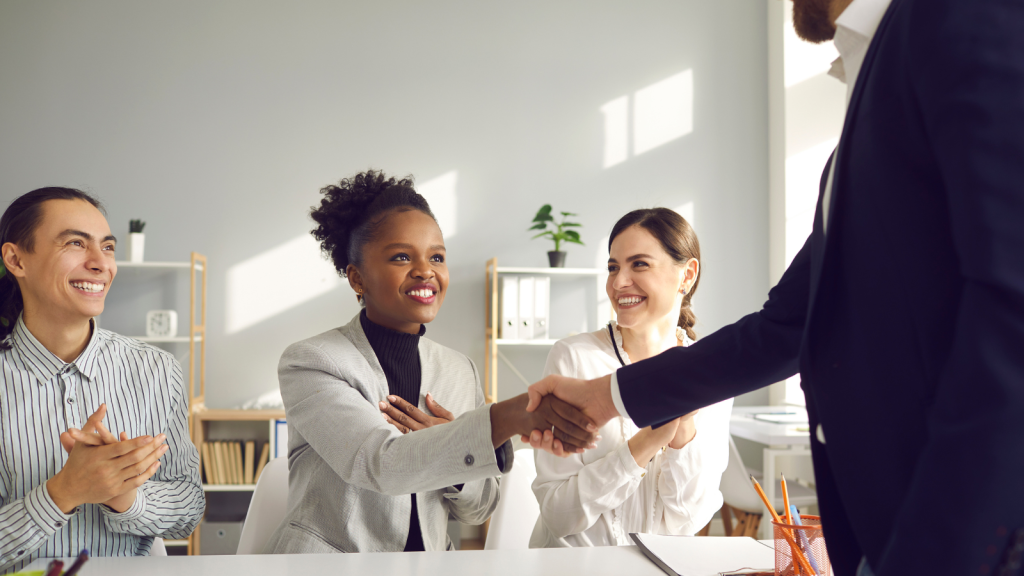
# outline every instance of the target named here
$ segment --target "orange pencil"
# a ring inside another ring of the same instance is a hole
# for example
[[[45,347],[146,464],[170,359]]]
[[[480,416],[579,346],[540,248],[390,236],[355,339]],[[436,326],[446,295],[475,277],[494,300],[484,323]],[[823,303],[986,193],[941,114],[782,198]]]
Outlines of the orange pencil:
[[[799,563],[801,569],[805,570],[809,575],[817,573],[811,567],[805,556],[796,544],[789,530],[782,529],[783,536],[789,545],[792,552],[795,562]],[[773,519],[778,523],[783,522],[770,503],[757,480],[751,475],[750,477],[759,496],[768,509]]]
[[[786,524],[793,525],[793,520],[790,509],[790,506],[786,481],[784,474],[781,474],[781,486],[784,504],[784,508],[786,520]],[[797,576],[800,576],[801,571],[798,564],[795,568],[795,572]]]

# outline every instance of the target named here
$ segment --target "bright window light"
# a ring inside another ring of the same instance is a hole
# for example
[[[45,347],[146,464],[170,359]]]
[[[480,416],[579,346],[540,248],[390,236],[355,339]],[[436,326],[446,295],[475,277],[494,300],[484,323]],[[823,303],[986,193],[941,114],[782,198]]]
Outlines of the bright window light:
[[[790,263],[810,235],[819,192],[821,175],[830,155],[838,142],[838,138],[833,138],[786,159],[786,266]]]

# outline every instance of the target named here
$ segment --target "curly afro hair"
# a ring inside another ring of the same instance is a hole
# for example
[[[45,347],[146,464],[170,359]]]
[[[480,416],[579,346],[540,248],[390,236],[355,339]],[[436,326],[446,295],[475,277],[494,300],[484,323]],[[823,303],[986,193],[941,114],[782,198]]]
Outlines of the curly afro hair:
[[[310,232],[319,242],[324,253],[330,257],[339,274],[345,278],[347,268],[350,263],[357,266],[361,263],[363,247],[374,238],[375,233],[388,214],[393,211],[419,210],[436,220],[426,200],[414,190],[412,176],[401,179],[386,176],[382,171],[369,170],[340,181],[338,185],[329,185],[320,190],[323,197],[318,207],[311,207],[311,217],[318,226]]]

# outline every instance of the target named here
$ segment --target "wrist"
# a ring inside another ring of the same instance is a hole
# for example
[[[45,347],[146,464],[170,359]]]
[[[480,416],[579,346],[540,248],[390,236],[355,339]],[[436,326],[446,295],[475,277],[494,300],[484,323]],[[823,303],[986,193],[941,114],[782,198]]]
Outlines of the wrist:
[[[134,488],[129,491],[119,496],[113,498],[104,503],[107,506],[117,513],[123,513],[132,507],[137,497],[137,488]]]
[[[512,399],[492,404],[490,409],[491,431],[492,444],[495,449],[499,447],[516,433],[518,428],[514,421],[517,412],[516,408],[513,404],[516,399]],[[525,405],[518,412],[525,412]]]
[[[65,514],[69,514],[83,502],[77,502],[69,495],[67,490],[64,488],[60,473],[46,481],[46,489],[50,498],[57,507]]]
[[[654,444],[644,428],[627,441],[630,453],[638,466],[644,469],[660,448],[660,446],[654,446]]]

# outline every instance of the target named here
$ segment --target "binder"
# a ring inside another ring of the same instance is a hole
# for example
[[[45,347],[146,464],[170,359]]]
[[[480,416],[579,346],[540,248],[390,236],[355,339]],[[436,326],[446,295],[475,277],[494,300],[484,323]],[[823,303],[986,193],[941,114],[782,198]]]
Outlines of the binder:
[[[235,479],[235,484],[244,484],[244,471],[242,449],[242,443],[239,441],[233,441],[231,444],[233,455],[233,460]]]
[[[215,475],[217,484],[229,484],[224,466],[223,443],[221,442],[214,442],[212,446],[213,450]]]
[[[260,458],[259,458],[254,476],[254,483],[258,483],[259,478],[268,461],[270,444],[269,442],[265,442],[260,453]]]
[[[514,339],[518,338],[518,293],[519,279],[515,276],[506,275],[502,277],[502,308],[500,339]]]
[[[533,323],[533,339],[549,339],[550,293],[550,285],[551,279],[547,277],[534,277],[534,283],[535,287]]]
[[[201,446],[201,457],[203,466],[203,470],[205,474],[205,480],[207,484],[215,484],[215,477],[213,471],[213,463],[211,457],[209,442],[203,442]]]
[[[244,466],[244,475],[243,484],[254,484],[255,458],[255,441],[248,441],[245,443]]]
[[[274,441],[273,454],[275,458],[288,456],[288,430],[286,420],[282,419],[274,420]]]
[[[534,313],[534,301],[535,277],[519,277],[519,303],[518,310],[519,314],[518,335],[518,339],[525,340],[533,339],[534,327],[533,315]]]

